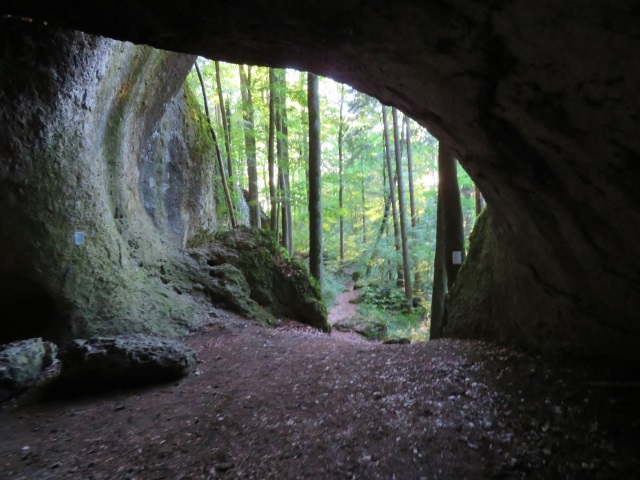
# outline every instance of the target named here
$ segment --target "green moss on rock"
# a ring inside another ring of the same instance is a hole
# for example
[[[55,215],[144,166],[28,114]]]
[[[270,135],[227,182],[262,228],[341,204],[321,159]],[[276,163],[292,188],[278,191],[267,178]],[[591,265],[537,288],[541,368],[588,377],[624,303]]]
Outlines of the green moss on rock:
[[[235,272],[241,272],[249,291],[237,287],[236,293],[239,297],[232,301],[226,297],[225,302],[237,308],[237,305],[247,301],[238,299],[247,293],[249,299],[265,309],[272,316],[280,318],[291,318],[324,331],[330,331],[330,326],[327,321],[327,311],[321,299],[321,293],[318,284],[312,280],[305,265],[298,260],[290,257],[278,246],[270,232],[241,225],[238,229],[221,232],[211,236],[202,233],[192,239],[191,245],[200,247],[201,255],[196,254],[201,263],[206,262],[213,278],[221,272],[234,272],[229,279],[233,285],[242,285]],[[229,265],[236,269],[230,271]]]
[[[370,340],[384,340],[387,336],[387,325],[382,321],[365,317],[360,315],[359,315],[341,320],[334,325],[337,330],[347,332],[355,332]]]

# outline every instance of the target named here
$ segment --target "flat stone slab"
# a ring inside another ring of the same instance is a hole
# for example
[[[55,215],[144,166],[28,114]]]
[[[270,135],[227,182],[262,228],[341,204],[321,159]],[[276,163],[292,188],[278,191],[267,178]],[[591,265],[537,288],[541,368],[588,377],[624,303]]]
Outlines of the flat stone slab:
[[[122,384],[145,384],[169,381],[188,375],[195,368],[197,361],[196,353],[184,344],[176,340],[147,335],[137,334],[107,337],[96,337],[85,340],[81,339],[74,340],[61,356],[62,368],[61,381],[75,386],[102,387],[110,387]]]
[[[44,341],[40,338],[33,338],[0,345],[0,401],[6,400],[18,394],[34,384],[43,371],[55,361],[57,353],[57,345]]]

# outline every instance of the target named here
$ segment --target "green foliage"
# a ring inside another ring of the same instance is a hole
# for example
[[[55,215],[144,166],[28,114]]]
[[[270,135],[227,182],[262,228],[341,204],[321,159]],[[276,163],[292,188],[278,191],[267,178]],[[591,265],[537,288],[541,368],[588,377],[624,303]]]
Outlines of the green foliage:
[[[341,320],[334,325],[335,329],[340,331],[355,332],[370,340],[385,340],[387,335],[387,326],[385,322],[369,316],[357,315],[357,316]]]
[[[362,316],[367,318],[370,322],[379,324],[381,323],[386,326],[386,333],[383,340],[393,340],[408,339],[413,343],[427,341],[429,338],[429,332],[426,320],[426,303],[415,309],[413,313],[407,314],[400,311],[395,311],[377,308],[369,304],[364,303],[360,305],[360,312]]]
[[[324,281],[322,287],[322,294],[323,300],[328,309],[335,305],[338,295],[343,292],[345,283],[349,280],[342,270],[337,268],[334,266],[325,266],[324,275]]]
[[[370,284],[361,289],[360,297],[363,303],[375,307],[378,309],[388,311],[402,311],[405,307],[406,300],[402,290],[389,284]]]
[[[369,265],[369,277],[362,280],[382,284],[395,282],[401,255],[395,251],[391,219],[377,244],[376,240],[382,220],[388,183],[383,172],[383,148],[381,106],[378,101],[349,87],[345,87],[345,105],[343,111],[344,206],[340,208],[338,201],[339,182],[338,169],[338,135],[340,123],[340,85],[328,79],[320,78],[323,203],[323,232],[325,257],[331,262],[339,259],[339,222],[343,218],[345,238],[345,261],[364,273]],[[431,289],[435,243],[438,174],[437,169],[438,142],[427,131],[413,126],[411,134],[416,210],[416,225],[411,229],[409,241],[413,271],[419,275],[420,284],[413,286],[418,295],[428,299]],[[305,74],[291,70],[285,70],[286,83],[289,157],[290,161],[290,200],[292,209],[294,250],[299,253],[307,252],[309,239],[307,196],[308,121]],[[255,116],[256,149],[260,204],[268,216],[269,210],[267,159],[269,108],[269,69],[262,67],[252,67],[251,85]],[[247,185],[243,132],[242,103],[237,65],[221,64],[222,85],[231,125],[231,146],[234,168],[232,183],[241,187]],[[459,173],[466,235],[470,232],[475,221],[474,184],[461,167]],[[209,101],[218,123],[216,127],[219,138],[223,138],[213,62],[199,59],[209,94]],[[339,280],[329,274],[325,280],[324,293],[328,306],[339,289]],[[397,298],[389,297],[376,307],[386,312],[393,312],[394,302],[404,305],[400,294]],[[402,151],[402,158],[406,169],[406,152]],[[189,82],[197,85],[192,77]]]
[[[428,331],[425,320],[428,309],[427,303],[423,299],[410,315],[406,313],[404,291],[393,284],[369,284],[362,288],[360,296],[361,303],[359,309],[361,316],[374,325],[384,325],[385,329],[384,340],[394,340],[407,339],[413,342],[424,341],[428,340]]]

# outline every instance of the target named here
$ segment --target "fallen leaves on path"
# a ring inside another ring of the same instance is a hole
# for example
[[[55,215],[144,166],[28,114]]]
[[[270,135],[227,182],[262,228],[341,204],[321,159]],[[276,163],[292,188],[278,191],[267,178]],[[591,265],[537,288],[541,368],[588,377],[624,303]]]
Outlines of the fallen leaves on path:
[[[178,383],[10,408],[0,413],[0,479],[217,479],[221,478],[268,479],[337,479],[616,478],[637,478],[639,465],[635,443],[640,431],[633,392],[622,389],[615,392],[584,387],[598,372],[575,362],[553,363],[480,342],[447,340],[408,345],[384,345],[330,336],[288,321],[279,329],[265,330],[228,313],[221,323],[186,340],[199,354],[198,372]]]

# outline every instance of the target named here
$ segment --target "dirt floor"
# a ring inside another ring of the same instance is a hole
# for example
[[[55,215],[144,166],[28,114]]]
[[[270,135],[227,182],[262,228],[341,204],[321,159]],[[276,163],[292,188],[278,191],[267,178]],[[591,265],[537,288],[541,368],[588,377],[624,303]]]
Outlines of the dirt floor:
[[[444,340],[408,345],[389,345],[367,342],[352,334],[323,334],[290,321],[277,329],[266,330],[224,311],[211,327],[186,339],[201,359],[196,373],[176,383],[69,398],[60,398],[29,405],[27,400],[5,403],[0,410],[0,479],[21,479],[319,479],[640,479],[640,375],[601,363],[591,365],[574,358],[546,360],[480,342]]]

